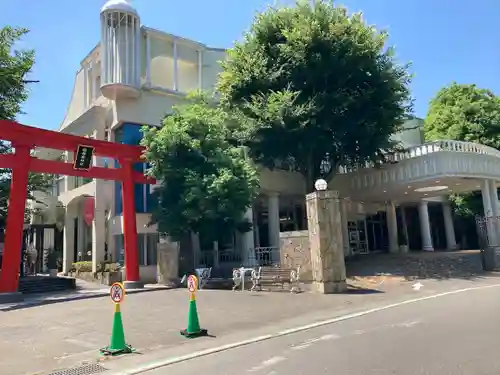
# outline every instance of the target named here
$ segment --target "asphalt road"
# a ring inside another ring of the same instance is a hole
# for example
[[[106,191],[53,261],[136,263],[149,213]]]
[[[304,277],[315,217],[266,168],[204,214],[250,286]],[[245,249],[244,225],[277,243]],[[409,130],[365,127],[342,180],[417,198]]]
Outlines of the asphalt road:
[[[149,375],[190,375],[200,373],[207,375],[240,375],[244,374],[267,375],[337,374],[348,375],[386,375],[393,374],[408,375],[421,374],[444,375],[500,375],[500,288],[490,288],[450,295],[406,305],[294,334],[183,362],[145,373]]]

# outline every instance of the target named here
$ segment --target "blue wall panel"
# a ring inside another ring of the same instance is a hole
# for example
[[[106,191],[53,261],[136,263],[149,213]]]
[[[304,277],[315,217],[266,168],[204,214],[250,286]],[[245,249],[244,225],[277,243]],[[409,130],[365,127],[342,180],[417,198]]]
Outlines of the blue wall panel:
[[[115,142],[130,145],[139,145],[142,138],[141,125],[130,123],[125,123],[115,131]],[[145,213],[149,212],[148,208],[152,202],[149,185],[136,184],[134,188],[134,196],[136,211],[138,213]],[[117,182],[115,184],[115,209],[116,215],[121,215],[123,211],[122,198],[122,187],[121,183]],[[134,170],[144,173],[146,167],[146,163],[138,163],[134,165]],[[119,167],[117,160],[115,165]]]

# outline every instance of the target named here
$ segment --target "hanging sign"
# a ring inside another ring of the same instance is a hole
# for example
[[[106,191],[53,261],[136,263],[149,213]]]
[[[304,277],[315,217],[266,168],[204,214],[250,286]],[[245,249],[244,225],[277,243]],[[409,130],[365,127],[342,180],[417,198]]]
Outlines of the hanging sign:
[[[75,157],[73,167],[76,170],[89,170],[92,164],[92,160],[94,152],[94,147],[90,146],[83,145],[79,145],[75,154]]]

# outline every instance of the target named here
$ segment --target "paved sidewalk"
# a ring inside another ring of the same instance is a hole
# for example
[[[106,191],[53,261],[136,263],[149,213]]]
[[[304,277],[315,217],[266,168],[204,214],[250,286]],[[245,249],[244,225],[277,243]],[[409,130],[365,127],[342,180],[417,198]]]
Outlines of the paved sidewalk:
[[[85,299],[100,298],[109,296],[110,288],[86,288],[73,291],[66,291],[51,293],[29,294],[24,296],[24,301],[13,303],[0,303],[0,312],[12,311],[39,306]],[[163,290],[169,290],[172,288],[154,284],[149,284],[139,289],[130,289],[126,292],[129,294],[133,294],[158,291]]]
[[[280,327],[286,328],[298,324],[303,324],[381,305],[444,291],[500,282],[497,277],[473,281],[461,280],[431,281],[427,279],[420,291],[413,290],[411,282],[379,287],[383,292],[375,293],[357,292],[341,295],[318,295],[306,293],[296,295],[280,292],[269,293],[263,292],[199,291],[197,300],[201,324],[217,337],[191,341],[179,336],[179,330],[184,328],[187,322],[188,294],[185,289],[127,295],[122,308],[127,341],[144,355],[133,355],[116,358],[104,362],[111,369],[126,365],[131,361],[145,361],[147,356],[170,350],[189,350],[190,345],[219,345],[230,337],[248,338],[243,336]],[[94,363],[99,360],[98,348],[108,345],[114,307],[108,297],[104,297],[32,307],[14,311],[0,312],[0,374],[5,375],[34,374],[49,374],[56,369],[66,369],[85,362]]]

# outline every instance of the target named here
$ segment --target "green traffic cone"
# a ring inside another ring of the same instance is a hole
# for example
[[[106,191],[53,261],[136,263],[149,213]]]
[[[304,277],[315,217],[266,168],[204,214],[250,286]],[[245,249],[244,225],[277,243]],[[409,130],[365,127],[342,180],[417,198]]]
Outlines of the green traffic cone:
[[[182,335],[188,338],[192,338],[196,337],[207,336],[208,333],[206,329],[199,328],[200,326],[197,309],[195,297],[194,293],[192,293],[189,305],[188,318],[188,324],[186,329],[181,331],[181,335]]]
[[[113,320],[112,335],[111,333],[110,345],[100,350],[102,354],[107,355],[114,355],[119,354],[130,353],[134,351],[130,346],[126,344],[124,331],[121,313],[120,308],[120,304],[116,303],[115,306],[115,310]]]

